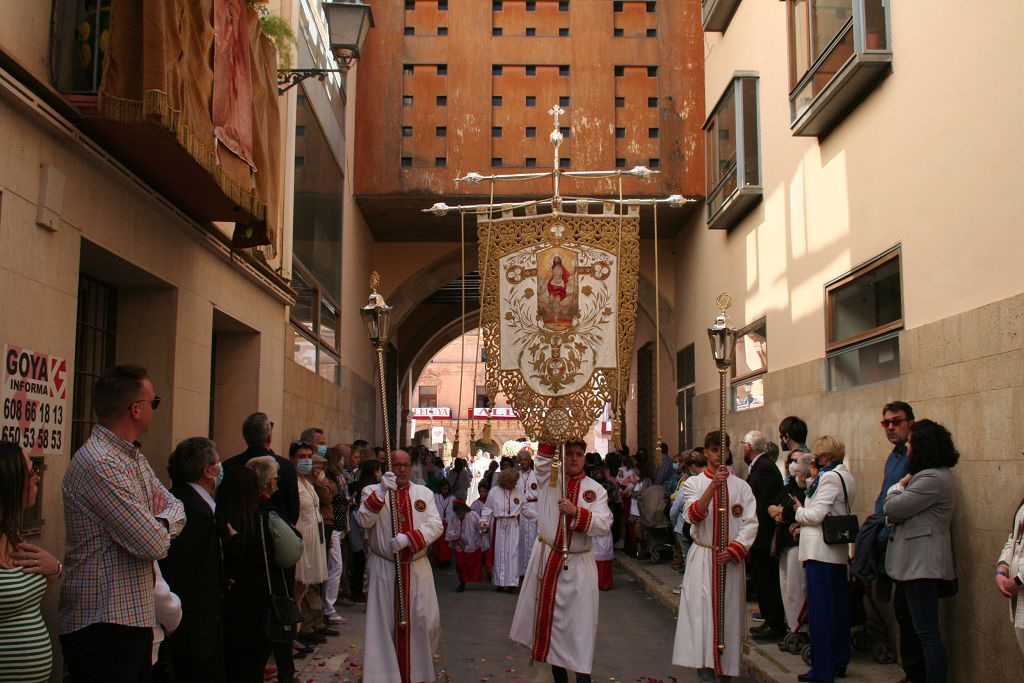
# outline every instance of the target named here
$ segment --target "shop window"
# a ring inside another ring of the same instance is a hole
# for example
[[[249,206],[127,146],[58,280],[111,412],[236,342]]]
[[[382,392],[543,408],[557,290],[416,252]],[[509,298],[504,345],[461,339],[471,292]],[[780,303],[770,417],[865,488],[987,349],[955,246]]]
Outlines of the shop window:
[[[764,405],[764,376],[767,371],[767,343],[766,320],[762,319],[738,331],[733,365],[731,369],[732,380],[731,387],[732,407],[733,411],[741,411]]]
[[[418,389],[418,407],[423,408],[437,408],[437,385],[433,386],[420,386]]]
[[[725,32],[740,3],[740,0],[702,0],[702,24],[705,32]]]
[[[759,149],[758,79],[756,75],[738,73],[729,84],[704,125],[706,144],[706,184],[708,191],[706,206],[707,225],[711,228],[733,228],[761,201],[763,193],[761,179]]]
[[[791,126],[795,136],[823,136],[842,121],[849,113],[891,70],[892,59],[889,14],[889,1],[881,0],[787,0],[790,77],[790,104]]]
[[[871,384],[898,378],[900,373],[899,348],[899,332],[903,327],[901,273],[901,249],[897,247],[826,285],[826,339],[828,388],[832,391]]]

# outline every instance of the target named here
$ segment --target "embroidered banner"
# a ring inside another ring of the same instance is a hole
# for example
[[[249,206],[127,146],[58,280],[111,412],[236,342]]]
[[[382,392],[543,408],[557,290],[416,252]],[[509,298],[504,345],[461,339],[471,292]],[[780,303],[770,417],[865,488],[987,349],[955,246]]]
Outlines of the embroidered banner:
[[[582,438],[596,420],[602,417],[606,403],[625,386],[635,330],[638,265],[638,215],[634,210],[628,215],[555,212],[551,215],[479,219],[479,254],[484,281],[481,320],[486,358],[485,373],[488,395],[492,400],[499,391],[507,397],[531,439],[556,442],[571,438]]]

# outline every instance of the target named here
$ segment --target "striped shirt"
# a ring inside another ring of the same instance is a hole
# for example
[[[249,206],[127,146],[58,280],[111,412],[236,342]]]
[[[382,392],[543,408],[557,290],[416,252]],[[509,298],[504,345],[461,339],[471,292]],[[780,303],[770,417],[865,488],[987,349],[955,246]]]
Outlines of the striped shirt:
[[[0,681],[17,681],[21,683],[45,683],[49,679],[52,663],[52,653],[50,639],[40,611],[40,603],[47,586],[46,578],[37,574],[26,574],[20,569],[0,569]]]
[[[58,632],[63,635],[97,623],[111,623],[134,627],[151,627],[155,624],[153,560],[166,557],[171,540],[184,528],[185,514],[181,502],[162,485],[139,448],[127,442],[100,425],[96,425],[90,437],[72,459],[62,484],[66,527],[65,556],[65,578],[61,588]]]

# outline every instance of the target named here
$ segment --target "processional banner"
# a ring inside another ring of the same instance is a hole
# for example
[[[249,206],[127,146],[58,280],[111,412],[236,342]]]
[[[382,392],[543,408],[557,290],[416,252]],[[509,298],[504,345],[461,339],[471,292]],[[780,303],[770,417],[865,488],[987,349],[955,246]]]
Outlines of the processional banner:
[[[481,325],[486,354],[485,379],[489,399],[502,392],[516,411],[530,439],[554,442],[582,438],[611,402],[619,399],[628,380],[629,362],[635,331],[639,253],[639,214],[633,206],[627,215],[554,212],[547,215],[479,217],[479,265],[482,276]]]

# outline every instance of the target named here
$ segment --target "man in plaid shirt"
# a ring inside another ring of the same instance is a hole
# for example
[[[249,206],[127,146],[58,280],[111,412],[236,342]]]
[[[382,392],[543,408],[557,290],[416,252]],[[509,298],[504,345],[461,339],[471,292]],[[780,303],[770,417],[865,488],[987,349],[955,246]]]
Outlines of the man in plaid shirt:
[[[151,669],[152,628],[155,624],[153,561],[167,556],[171,539],[177,536],[186,522],[182,504],[159,481],[136,442],[145,433],[160,402],[145,369],[137,365],[121,365],[106,370],[93,388],[93,405],[98,422],[88,440],[73,457],[62,484],[66,521],[65,578],[61,591],[58,629],[68,672],[72,681],[149,681]]]

